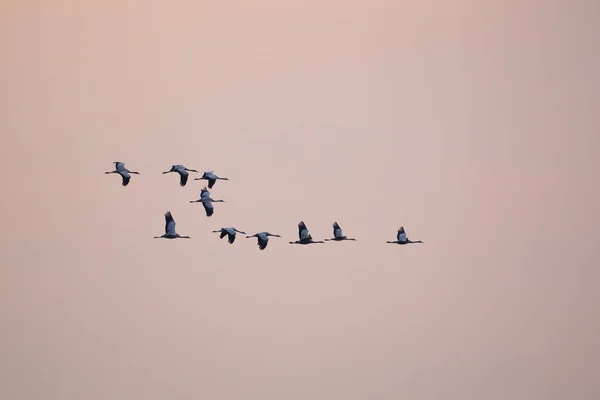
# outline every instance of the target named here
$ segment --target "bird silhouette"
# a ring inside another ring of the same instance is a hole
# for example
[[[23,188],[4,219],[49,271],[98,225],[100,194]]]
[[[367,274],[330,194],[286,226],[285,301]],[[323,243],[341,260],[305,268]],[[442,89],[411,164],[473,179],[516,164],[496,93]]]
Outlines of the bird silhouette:
[[[304,222],[302,221],[301,220],[298,224],[299,234],[299,241],[289,242],[289,244],[303,244],[301,245],[320,243],[324,243],[324,241],[315,241],[310,234]]]
[[[171,169],[168,171],[163,172],[163,174],[166,174],[174,172],[178,173],[180,176],[180,186],[185,186],[188,180],[189,175],[188,171],[193,172],[198,172],[197,170],[193,169],[189,169],[185,167],[182,165],[172,165]]]
[[[105,172],[105,174],[109,174],[118,173],[122,178],[122,186],[127,186],[129,183],[131,178],[130,174],[138,174],[139,176],[139,172],[131,171],[130,171],[126,168],[125,167],[125,163],[117,161],[112,163],[115,164],[115,170]]]
[[[267,247],[269,239],[269,236],[276,237],[281,237],[280,235],[276,234],[272,234],[268,232],[260,232],[250,236],[246,236],[246,238],[250,238],[255,237],[257,238],[257,243],[259,250],[263,250]]]
[[[189,239],[189,236],[182,236],[176,233],[176,223],[172,216],[171,212],[169,211],[165,213],[165,234],[158,236],[153,237],[156,238],[164,238],[168,239],[185,238]]]
[[[403,226],[402,226],[398,229],[397,234],[397,240],[395,241],[387,241],[387,243],[392,243],[401,245],[417,243],[424,243],[420,240],[416,241],[412,241],[408,239],[407,235]]]

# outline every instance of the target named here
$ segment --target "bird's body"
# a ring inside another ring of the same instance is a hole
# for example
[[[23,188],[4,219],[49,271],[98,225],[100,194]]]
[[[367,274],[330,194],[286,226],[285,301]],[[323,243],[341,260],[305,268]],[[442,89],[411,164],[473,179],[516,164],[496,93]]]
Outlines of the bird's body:
[[[194,172],[198,172],[197,170],[193,169],[189,169],[185,167],[182,165],[172,165],[171,169],[168,171],[163,172],[163,174],[174,172],[178,173],[180,176],[180,186],[185,186],[187,182],[189,174],[188,171]]]
[[[400,245],[416,243],[423,243],[421,240],[417,241],[412,241],[408,239],[407,235],[403,226],[402,226],[398,229],[397,236],[397,240],[395,241],[387,241],[387,243],[400,244]]]
[[[298,224],[299,234],[299,240],[294,242],[289,242],[289,244],[303,244],[324,243],[324,241],[315,241],[310,234],[304,222],[300,221]]]
[[[112,163],[115,164],[115,170],[113,171],[108,171],[104,173],[107,174],[118,173],[122,178],[122,186],[127,186],[129,183],[131,178],[130,174],[139,174],[139,172],[131,171],[130,171],[126,168],[125,167],[125,163],[117,161]]]
[[[208,191],[206,187],[205,187],[201,189],[200,198],[200,199],[192,201],[189,202],[192,203],[196,203],[200,202],[203,204],[206,214],[207,217],[213,216],[214,212],[214,207],[212,203],[215,202],[225,202],[224,200],[220,199],[216,200],[211,198],[210,196],[210,192]]]
[[[180,236],[180,235],[176,233],[176,224],[174,220],[170,211],[168,211],[165,215],[165,234],[153,238],[165,238],[169,239],[184,238],[191,238],[188,236]]]
[[[220,177],[214,174],[214,171],[205,171],[202,176],[203,177],[195,178],[195,180],[207,180],[208,182],[208,188],[210,189],[213,187],[217,180],[228,180],[228,178],[224,177]]]
[[[228,236],[228,242],[231,244],[235,243],[234,242],[236,237],[236,233],[246,234],[246,233],[236,229],[236,228],[232,227],[228,227],[226,228],[222,228],[219,230],[213,231],[213,233],[220,233],[220,239],[222,239],[226,236]]]
[[[269,239],[269,236],[277,237],[281,237],[280,235],[276,234],[272,234],[268,232],[260,232],[250,236],[246,236],[246,238],[250,238],[255,237],[257,238],[257,243],[260,250],[264,250],[267,247]]]
[[[326,241],[337,241],[350,240],[354,241],[357,239],[353,238],[349,238],[346,236],[342,235],[342,230],[337,222],[332,223],[333,229],[333,237],[330,239],[323,239]]]

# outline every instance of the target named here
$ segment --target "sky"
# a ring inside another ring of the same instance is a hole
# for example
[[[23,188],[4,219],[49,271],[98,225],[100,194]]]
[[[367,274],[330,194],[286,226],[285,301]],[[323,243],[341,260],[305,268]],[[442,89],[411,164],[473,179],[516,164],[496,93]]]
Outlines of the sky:
[[[598,211],[600,53],[598,49],[600,5],[593,1],[383,1],[140,1],[6,0],[0,4],[0,113],[3,229],[0,233],[0,397],[13,400],[251,399],[438,399],[589,400],[600,397],[600,355]],[[200,204],[192,204],[205,182],[192,180],[180,188],[176,174],[163,175],[174,163],[228,177],[211,188],[213,198],[223,199],[209,219]],[[263,253],[241,234],[232,246],[210,231],[231,225],[250,234],[266,230],[278,234]],[[356,241],[292,247],[302,219],[316,240],[330,237],[334,220]],[[192,240],[163,240],[165,211],[172,211],[179,232]],[[125,188],[117,175],[104,175],[119,160],[137,174]],[[419,246],[390,246],[400,225]]]

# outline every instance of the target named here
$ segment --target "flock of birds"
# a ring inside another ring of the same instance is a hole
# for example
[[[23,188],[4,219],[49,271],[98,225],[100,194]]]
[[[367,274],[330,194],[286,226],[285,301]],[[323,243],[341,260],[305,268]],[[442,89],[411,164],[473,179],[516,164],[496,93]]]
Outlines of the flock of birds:
[[[300,221],[298,224],[298,230],[299,240],[288,243],[293,244],[300,244],[305,245],[310,244],[325,243],[325,241],[342,241],[346,240],[355,241],[355,238],[350,238],[344,235],[340,226],[337,222],[333,222],[333,237],[329,239],[325,239],[321,241],[314,240],[304,222]],[[225,201],[221,199],[213,199],[210,192],[205,185],[201,190],[199,199],[190,201],[190,203],[202,203],[207,217],[214,215],[214,207],[212,203],[221,202]],[[165,233],[160,236],[156,236],[153,238],[161,238],[172,239],[181,238],[188,239],[191,237],[179,235],[176,231],[176,223],[170,211],[166,211],[165,216]],[[131,171],[125,168],[125,163],[116,161],[114,170],[105,172],[107,174],[119,174],[122,179],[122,186],[127,186],[131,179],[131,174],[139,175],[139,172]],[[189,172],[199,172],[194,169],[189,169],[182,165],[172,165],[170,170],[163,172],[163,174],[174,173],[178,173],[180,177],[180,184],[182,187],[186,185],[189,177]],[[233,227],[226,227],[212,232],[219,233],[220,240],[227,237],[229,243],[233,244],[236,238],[237,233],[247,235],[247,234]],[[246,238],[257,238],[258,246],[259,250],[264,250],[267,246],[270,237],[281,237],[280,235],[267,232],[260,232],[253,235],[246,236]],[[397,232],[396,240],[386,242],[401,245],[419,243],[424,243],[420,240],[416,241],[410,241],[402,225]],[[211,189],[218,180],[230,180],[227,178],[218,176],[212,171],[205,171],[202,176],[193,180],[204,180],[208,181],[208,188]]]

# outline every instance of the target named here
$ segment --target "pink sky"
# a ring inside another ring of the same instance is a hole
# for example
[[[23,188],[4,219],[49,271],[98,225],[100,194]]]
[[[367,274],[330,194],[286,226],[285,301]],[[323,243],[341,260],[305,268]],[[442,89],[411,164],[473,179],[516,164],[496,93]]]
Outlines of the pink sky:
[[[8,1],[0,4],[2,174],[4,186],[0,292],[0,398],[9,400],[298,399],[407,399],[590,400],[600,398],[600,357],[598,210],[600,54],[598,48],[600,5],[590,1],[368,1],[250,2]],[[194,200],[203,184],[192,180],[182,189],[176,176],[159,174],[176,163],[230,177],[212,188],[213,197],[225,199],[210,219]],[[265,230],[280,234],[263,253],[242,236],[231,246],[210,231],[232,225],[251,234]],[[333,220],[358,241],[311,246],[290,246],[303,219],[316,240],[331,236]],[[193,236],[191,241],[153,240],[163,232],[165,211],[172,211],[180,234]],[[104,175],[118,159],[139,173],[125,189],[116,175]],[[405,247],[388,245],[400,225],[425,244]]]

